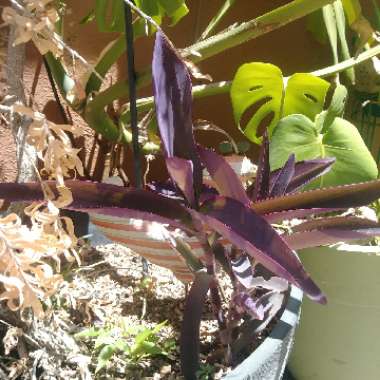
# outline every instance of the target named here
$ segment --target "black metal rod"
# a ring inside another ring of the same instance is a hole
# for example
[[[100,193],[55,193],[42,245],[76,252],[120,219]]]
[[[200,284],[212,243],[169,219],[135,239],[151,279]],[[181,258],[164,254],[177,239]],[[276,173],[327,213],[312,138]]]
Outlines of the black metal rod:
[[[44,64],[48,77],[54,96],[56,102],[58,106],[64,123],[66,124],[70,124],[64,108],[61,102],[53,76],[51,70],[45,57],[43,55],[43,60]]]
[[[136,76],[134,60],[134,42],[132,18],[132,14],[130,6],[126,3],[124,4],[125,22],[126,41],[127,47],[128,71],[129,94],[132,138],[132,144],[134,164],[135,180],[135,186],[138,188],[142,188],[143,184],[142,177],[142,172],[140,156],[139,137],[137,114],[136,95]]]
[[[129,91],[130,111],[132,135],[132,145],[134,165],[135,183],[136,188],[142,188],[143,184],[143,180],[140,156],[139,137],[137,113],[136,94],[136,75],[134,59],[134,42],[132,18],[132,14],[130,6],[124,2],[125,27],[127,51],[127,58]],[[149,272],[148,264],[146,259],[142,257],[142,267],[143,277],[148,276]]]

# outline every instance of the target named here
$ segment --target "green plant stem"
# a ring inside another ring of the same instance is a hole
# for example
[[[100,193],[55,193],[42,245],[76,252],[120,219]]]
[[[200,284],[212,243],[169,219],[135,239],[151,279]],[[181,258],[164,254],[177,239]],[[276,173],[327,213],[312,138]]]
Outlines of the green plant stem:
[[[351,58],[334,65],[312,72],[311,74],[315,76],[322,77],[327,77],[343,71],[347,69],[355,66],[379,54],[380,54],[380,44],[379,44],[371,48],[360,54],[359,54],[357,58]]]
[[[115,99],[129,94],[127,82],[118,82],[117,85],[112,86],[103,92],[103,96],[97,96],[91,101],[87,105],[83,114],[82,115],[92,129],[101,134],[107,139],[111,141],[116,141],[129,144],[132,140],[132,135],[123,128],[119,129],[115,123],[105,111],[106,106],[112,103]]]
[[[124,35],[120,35],[109,47],[99,61],[95,67],[95,71],[100,75],[104,77],[113,64],[125,53],[126,49],[126,41]],[[99,77],[93,72],[90,76],[87,82],[86,87],[86,93],[87,95],[94,91],[98,91],[101,85],[101,81]]]
[[[191,57],[195,63],[206,59],[228,49],[239,45],[250,40],[279,28],[291,22],[303,17],[328,4],[332,4],[334,0],[294,0],[292,2],[267,13],[252,20],[241,24],[209,38],[205,40],[196,43],[183,51],[185,57]]]
[[[226,14],[231,7],[233,6],[236,1],[237,0],[225,0],[224,4],[222,6],[218,11],[216,15],[212,19],[207,27],[202,34],[199,40],[203,40],[209,36],[214,30],[222,19]]]

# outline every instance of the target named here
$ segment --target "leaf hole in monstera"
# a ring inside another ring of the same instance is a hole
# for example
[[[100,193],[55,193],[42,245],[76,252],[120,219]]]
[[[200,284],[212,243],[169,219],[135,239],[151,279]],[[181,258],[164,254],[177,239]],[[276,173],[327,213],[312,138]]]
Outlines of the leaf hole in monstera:
[[[265,129],[266,131],[268,127],[272,122],[272,121],[275,117],[275,113],[272,111],[271,111],[261,120],[258,126],[256,136],[260,138],[264,135]]]
[[[315,103],[318,103],[318,99],[314,96],[313,95],[308,93],[304,93],[304,96],[308,99]]]
[[[257,137],[262,136],[264,131],[273,119],[275,116],[274,112],[266,109],[268,103],[272,102],[272,97],[267,96],[254,103],[245,110],[240,119],[240,125],[243,130],[249,128],[252,123],[258,124],[257,133]]]
[[[249,90],[249,92],[252,92],[263,88],[263,86],[261,85],[255,85],[257,86],[252,86]]]

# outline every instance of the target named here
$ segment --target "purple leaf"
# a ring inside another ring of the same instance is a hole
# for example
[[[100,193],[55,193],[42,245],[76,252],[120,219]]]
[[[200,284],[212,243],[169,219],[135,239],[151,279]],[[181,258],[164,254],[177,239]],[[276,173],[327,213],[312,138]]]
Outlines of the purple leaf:
[[[209,288],[213,277],[204,272],[198,272],[187,297],[181,330],[180,345],[180,350],[182,374],[184,375],[185,379],[196,379],[196,373],[199,368],[199,340],[201,316]]]
[[[190,76],[187,68],[185,64],[162,33],[157,31],[152,66],[154,96],[156,108],[157,119],[164,150],[165,156],[170,158],[177,157],[193,161],[193,181],[196,198],[198,197],[202,183],[202,173],[200,161],[197,153],[193,134],[192,115],[192,88]]]
[[[334,217],[322,218],[306,221],[293,227],[293,232],[309,231],[318,229],[319,230],[329,228],[354,229],[361,228],[380,228],[380,224],[377,222],[369,219],[353,216],[336,216]]]
[[[110,215],[128,217],[138,217],[144,220],[155,221],[179,226],[186,230],[191,229],[191,222],[192,218],[187,208],[174,200],[143,189],[126,188],[114,185],[84,181],[72,181],[70,180],[65,182],[67,187],[69,187],[73,196],[73,201],[69,208],[80,211],[92,212],[104,212]],[[30,201],[41,200],[45,199],[39,182],[21,184],[15,183],[0,183],[0,199],[6,199],[10,201]],[[55,183],[51,181],[47,181],[54,193],[59,194],[55,187]]]
[[[163,182],[159,182],[155,181],[146,184],[146,187],[153,192],[159,194],[168,198],[174,199],[180,202],[184,202],[184,198],[183,195],[178,192],[178,187],[170,180]]]
[[[204,202],[214,198],[218,195],[218,191],[214,188],[210,186],[204,185],[202,187],[202,191],[199,198],[200,203],[204,203]]]
[[[290,194],[280,197],[268,199],[253,204],[252,207],[258,214],[268,214],[288,210],[318,208],[334,208],[343,209],[351,207],[357,207],[366,205],[380,197],[380,180],[376,180],[358,184],[346,185],[307,191],[300,193]]]
[[[335,211],[339,211],[342,209],[334,208],[312,208],[310,209],[304,209],[288,210],[276,212],[271,213],[263,215],[266,220],[270,223],[277,223],[295,218],[303,218],[307,216],[316,215]]]
[[[270,197],[275,197],[284,195],[287,191],[287,189],[295,173],[295,155],[291,154],[288,159],[283,168],[279,169],[278,173],[274,178],[273,183],[271,186]]]
[[[380,224],[372,220],[351,216],[341,216],[337,217],[310,220],[295,226],[292,234],[284,237],[292,248],[298,249],[336,243],[341,241],[345,241],[363,239],[380,235]]]
[[[380,236],[380,227],[376,228],[361,228],[353,230],[334,228],[328,228],[320,230],[315,230],[295,233],[283,237],[289,246],[296,250],[300,249],[320,246],[333,244],[339,242],[363,239],[367,239],[371,237]]]
[[[166,157],[166,165],[169,173],[171,177],[181,190],[187,199],[190,205],[194,206],[195,199],[194,195],[193,180],[193,165],[192,161],[183,159],[178,157]]]
[[[317,178],[323,175],[329,171],[334,163],[335,163],[336,159],[334,158],[329,158],[308,160],[297,162],[295,166],[295,172],[293,177],[287,189],[287,193],[295,192],[301,188],[305,185]]]
[[[220,195],[226,196],[234,199],[244,204],[249,204],[250,200],[248,197],[239,177],[224,158],[211,150],[198,146],[198,150],[201,160],[218,188]]]
[[[256,180],[253,188],[248,189],[248,194],[253,202],[268,198],[269,192],[269,180],[270,176],[269,153],[269,144],[268,133],[265,129],[263,136],[263,140],[260,152]]]
[[[208,202],[201,208],[202,213],[197,213],[196,217],[200,218],[213,229],[233,244],[239,249],[243,250],[275,274],[285,279],[299,287],[314,300],[321,303],[325,303],[326,299],[317,286],[306,272],[295,253],[289,248],[285,242],[266,220],[251,209],[236,201],[230,198],[218,197],[214,201]]]
[[[265,315],[265,308],[263,304],[262,305],[261,300],[257,300],[255,301],[248,293],[243,291],[244,292],[240,292],[233,297],[233,303],[245,312],[247,312],[252,318],[260,320],[263,320]]]

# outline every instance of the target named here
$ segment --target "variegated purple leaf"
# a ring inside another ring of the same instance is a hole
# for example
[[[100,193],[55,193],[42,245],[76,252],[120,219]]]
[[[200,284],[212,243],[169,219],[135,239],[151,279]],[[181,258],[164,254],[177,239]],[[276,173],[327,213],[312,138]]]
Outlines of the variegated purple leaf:
[[[307,191],[300,193],[290,194],[280,197],[268,199],[255,203],[251,206],[258,214],[268,214],[288,210],[302,209],[319,208],[334,208],[343,209],[351,207],[357,207],[369,204],[380,197],[380,180],[376,180],[358,184],[346,185]]]
[[[276,197],[284,195],[287,191],[289,185],[295,173],[295,155],[291,154],[288,159],[284,166],[279,170],[277,175],[274,178],[270,191],[270,197]]]
[[[266,129],[263,135],[263,139],[260,151],[259,159],[256,178],[255,183],[253,187],[249,188],[247,192],[252,201],[255,202],[267,198],[269,194],[270,165],[269,162],[269,144],[268,133]]]
[[[202,181],[202,172],[199,158],[197,152],[193,134],[192,115],[192,88],[190,76],[186,65],[176,52],[164,35],[159,30],[156,35],[152,66],[154,96],[155,102],[157,119],[164,150],[165,156],[170,158],[177,157],[193,161],[193,181],[196,199],[197,199],[201,189]]]
[[[183,193],[188,201],[190,205],[195,206],[195,202],[193,182],[193,165],[192,161],[184,159],[177,157],[167,157],[165,161],[169,173],[174,182],[176,183]]]
[[[373,237],[380,236],[380,227],[376,228],[367,228],[351,229],[328,228],[320,230],[316,230],[294,233],[290,235],[284,236],[284,239],[290,247],[295,250],[332,244],[340,242],[345,242],[354,240],[367,239]]]
[[[288,282],[280,277],[273,276],[269,280],[265,280],[263,276],[254,276],[253,269],[252,265],[249,259],[246,255],[241,255],[240,257],[231,261],[231,267],[234,275],[242,286],[247,289],[261,288],[279,292],[286,291],[288,287]]]
[[[304,222],[294,227],[291,235],[284,236],[284,238],[293,249],[298,249],[323,245],[331,244],[344,241],[348,241],[362,239],[366,239],[380,235],[380,224],[372,220],[351,216],[347,216],[339,217],[335,217],[316,219]]]
[[[295,226],[291,229],[295,232],[299,232],[315,230],[320,230],[328,228],[352,229],[365,228],[380,228],[380,224],[376,221],[364,218],[353,216],[333,216],[335,217],[320,218],[309,220]]]
[[[243,291],[238,293],[233,297],[233,301],[234,305],[238,308],[238,312],[242,313],[246,313],[255,319],[262,320],[264,319],[266,309],[260,300],[254,300],[247,292]]]
[[[251,288],[261,288],[277,292],[285,292],[288,288],[288,282],[282,278],[274,276],[273,276],[267,280],[262,277],[262,276],[253,277],[253,278],[251,282]]]
[[[213,201],[207,202],[195,216],[200,218],[210,227],[232,243],[239,249],[243,250],[254,258],[274,274],[279,276],[300,287],[312,299],[323,304],[327,301],[320,290],[307,273],[296,255],[279,235],[264,218],[248,207],[232,199],[223,197],[218,197]]]
[[[267,301],[269,306],[268,310],[266,314],[266,317],[260,325],[255,328],[254,333],[255,334],[256,334],[264,330],[272,320],[277,314],[277,312],[281,309],[285,297],[284,293],[281,293],[274,291],[267,294]]]
[[[181,329],[180,348],[180,352],[182,373],[186,379],[197,379],[196,373],[199,368],[199,343],[200,325],[202,313],[205,302],[213,277],[205,272],[198,272],[195,277],[194,281],[187,297],[184,311],[184,315]]]
[[[325,158],[321,159],[316,159],[310,160],[300,161],[295,164],[295,171],[293,176],[287,188],[286,193],[291,193],[301,189],[302,187],[321,176],[328,172],[331,168],[331,167],[335,162],[335,158]],[[275,180],[279,173],[283,169],[279,169],[272,172],[270,178],[270,183],[272,188]]]
[[[201,160],[215,183],[220,194],[234,199],[244,204],[249,204],[250,200],[248,197],[239,177],[224,158],[211,150],[198,146],[198,150]]]
[[[146,184],[147,189],[160,195],[164,196],[168,198],[174,199],[180,202],[184,202],[184,198],[183,194],[179,193],[178,190],[177,186],[170,180],[163,182],[158,182],[154,181]]]
[[[64,183],[71,190],[73,197],[73,201],[69,208],[75,210],[89,212],[100,212],[110,215],[137,218],[150,221],[155,221],[163,223],[168,223],[188,231],[191,230],[191,222],[192,218],[187,208],[173,200],[143,189],[126,188],[114,185],[84,181],[69,180]],[[0,183],[0,199],[6,199],[10,201],[29,201],[44,200],[44,195],[39,182],[32,183]],[[53,181],[48,181],[44,184],[48,184],[55,194],[60,195]]]
[[[251,284],[253,280],[253,268],[251,263],[249,259],[246,255],[241,255],[240,257],[231,260],[231,268],[233,273],[235,277],[239,282],[241,284],[246,288],[249,289],[251,288]]]
[[[322,214],[330,212],[340,211],[342,209],[334,208],[313,208],[309,209],[304,209],[288,210],[270,213],[263,216],[270,223],[279,223],[286,220],[290,220],[296,218],[304,218],[308,216]]]

